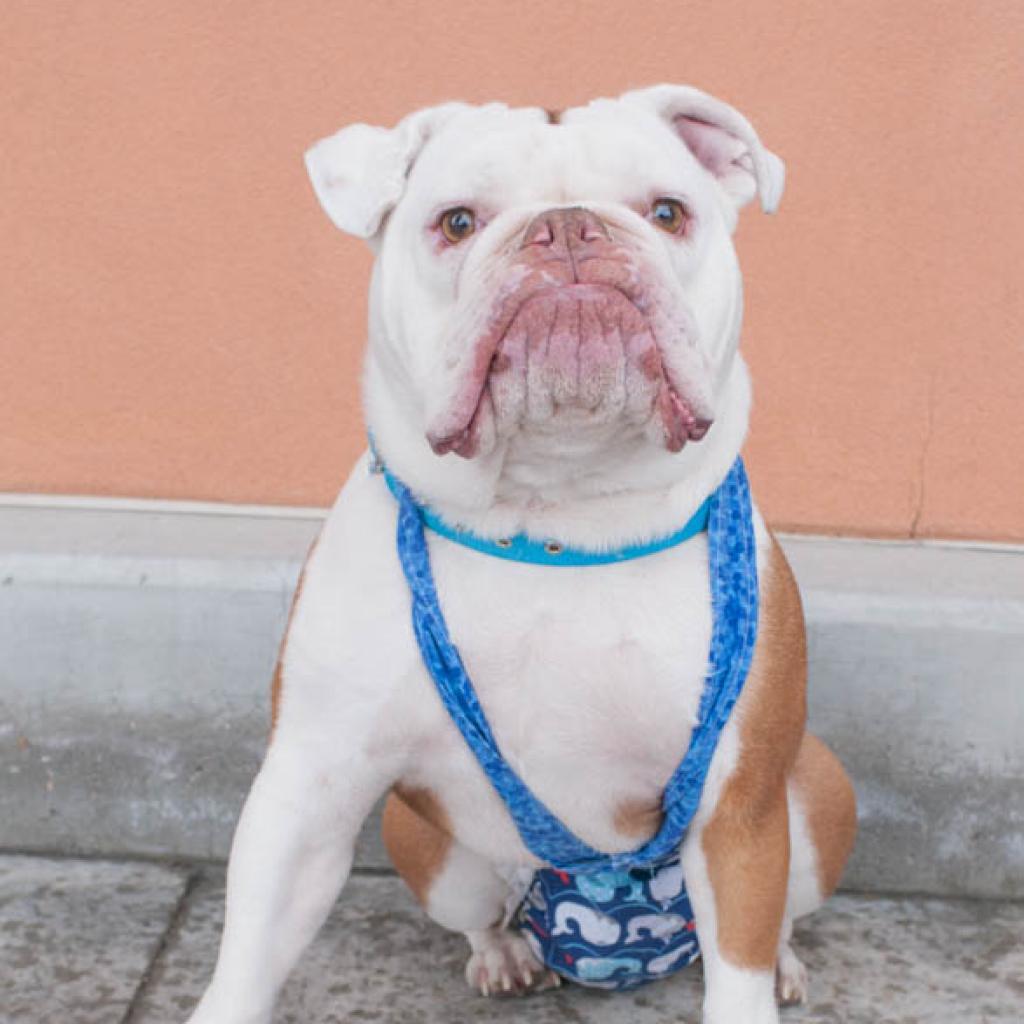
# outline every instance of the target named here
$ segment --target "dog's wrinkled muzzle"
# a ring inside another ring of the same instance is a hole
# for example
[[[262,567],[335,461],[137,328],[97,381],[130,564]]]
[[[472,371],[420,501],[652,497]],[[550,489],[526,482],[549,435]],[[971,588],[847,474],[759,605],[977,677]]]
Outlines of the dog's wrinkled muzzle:
[[[650,283],[633,250],[615,240],[605,222],[592,211],[573,207],[548,210],[534,217],[523,231],[518,250],[506,270],[511,284],[495,301],[495,314],[475,345],[475,350],[453,401],[427,434],[434,451],[472,457],[490,440],[561,417],[574,425],[616,423],[637,427],[659,416],[667,449],[678,452],[688,441],[702,439],[711,422],[699,416],[666,371],[655,324],[648,313]]]

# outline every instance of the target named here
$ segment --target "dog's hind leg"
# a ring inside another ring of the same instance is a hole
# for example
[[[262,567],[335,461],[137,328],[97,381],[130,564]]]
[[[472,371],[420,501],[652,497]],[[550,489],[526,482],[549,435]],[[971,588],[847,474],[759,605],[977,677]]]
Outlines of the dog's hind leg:
[[[395,787],[384,808],[383,838],[392,862],[428,915],[443,927],[465,934],[472,951],[465,970],[468,984],[485,995],[521,994],[559,985],[558,977],[541,965],[521,935],[505,925],[511,893],[510,883],[499,875],[489,862],[455,841],[448,832],[445,811],[429,790]]]
[[[807,972],[791,946],[793,921],[817,909],[834,890],[853,845],[857,827],[855,799],[852,786],[840,762],[823,742],[810,733],[805,733],[788,784],[788,795],[791,851],[786,913],[779,945],[777,973],[777,995],[783,1005],[805,1002],[807,995]]]

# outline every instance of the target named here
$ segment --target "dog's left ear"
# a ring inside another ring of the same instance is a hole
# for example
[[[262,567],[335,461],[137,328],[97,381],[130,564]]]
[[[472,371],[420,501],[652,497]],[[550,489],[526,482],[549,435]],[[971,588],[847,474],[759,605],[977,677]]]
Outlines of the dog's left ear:
[[[372,239],[380,230],[386,216],[402,197],[408,175],[416,158],[426,143],[452,116],[471,108],[464,103],[447,103],[421,110],[407,116],[393,128],[353,124],[314,144],[305,154],[305,163],[316,195],[330,219],[341,230],[365,239]]]
[[[620,98],[623,102],[642,106],[664,118],[674,129],[699,162],[711,173],[739,209],[758,193],[763,211],[773,213],[777,208],[784,188],[785,170],[783,161],[763,145],[750,122],[733,107],[690,86],[661,85],[625,93]]]

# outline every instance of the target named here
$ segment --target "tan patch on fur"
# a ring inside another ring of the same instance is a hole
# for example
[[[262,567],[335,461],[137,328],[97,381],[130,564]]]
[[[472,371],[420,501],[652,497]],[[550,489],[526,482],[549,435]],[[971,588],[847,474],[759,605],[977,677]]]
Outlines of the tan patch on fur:
[[[817,853],[819,883],[823,898],[832,893],[837,886],[854,843],[857,831],[856,799],[852,784],[837,757],[819,738],[807,732],[803,739],[793,771],[792,780],[799,793],[800,803],[805,813],[812,841]]]
[[[562,111],[557,109],[550,108],[545,110],[549,124],[556,125],[561,124]]]
[[[285,629],[280,645],[271,685],[271,716],[270,737],[272,741],[279,715],[283,691],[283,663],[292,622],[301,596],[308,566],[319,541],[319,536],[312,544],[304,561],[291,602]]]
[[[432,884],[443,868],[452,844],[448,814],[433,792],[425,788],[399,786],[394,787],[385,804],[382,825],[382,835],[385,847],[394,866],[420,903],[425,907]]]
[[[660,828],[663,816],[660,801],[651,802],[636,798],[629,798],[622,801],[615,810],[613,822],[617,832],[627,837],[645,840],[653,836]]]
[[[759,632],[749,675],[735,712],[739,722],[740,752],[738,763],[703,834],[703,847],[715,900],[719,949],[728,961],[741,967],[771,969],[775,966],[779,935],[785,907],[789,858],[789,838],[786,781],[796,759],[804,729],[806,713],[806,643],[802,607],[797,586],[782,551],[774,540],[761,576]]]

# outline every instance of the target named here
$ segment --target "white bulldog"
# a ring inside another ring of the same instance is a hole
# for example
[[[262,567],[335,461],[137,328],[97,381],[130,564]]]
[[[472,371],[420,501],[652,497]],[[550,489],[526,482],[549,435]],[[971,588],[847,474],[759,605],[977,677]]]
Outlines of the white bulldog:
[[[364,391],[368,423],[380,459],[435,516],[475,537],[497,542],[520,533],[560,551],[606,552],[672,535],[717,488],[738,456],[747,428],[751,386],[738,348],[742,311],[741,277],[731,238],[739,209],[756,195],[770,212],[782,196],[783,167],[737,110],[693,88],[665,85],[562,112],[451,103],[413,113],[393,129],[354,125],[312,147],[306,160],[318,198],[338,228],[368,240],[375,253]],[[436,922],[466,934],[471,950],[466,977],[485,994],[545,987],[555,981],[508,922],[518,878],[540,866],[439,699],[410,626],[410,596],[395,549],[397,502],[367,455],[346,483],[303,572],[275,681],[272,741],[240,820],[231,853],[225,927],[217,968],[191,1024],[265,1024],[287,975],[322,923],[351,869],[355,839],[373,806],[386,792],[385,841],[398,870]],[[428,530],[430,559],[448,625],[506,761],[571,832],[601,852],[630,851],[659,828],[662,790],[686,750],[705,682],[711,629],[707,538],[703,535],[626,562],[569,568],[497,559]],[[837,883],[856,831],[852,788],[836,759],[805,730],[805,645],[799,597],[784,557],[755,510],[760,609],[758,638],[746,686],[717,746],[695,817],[682,844],[682,867],[705,963],[705,1024],[767,1024],[778,1020],[777,1002],[803,999],[807,975],[789,945],[793,919],[818,907]]]

